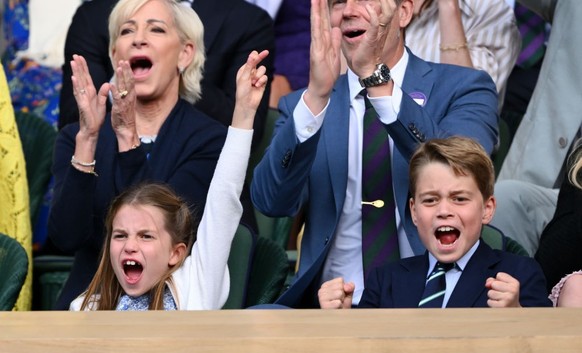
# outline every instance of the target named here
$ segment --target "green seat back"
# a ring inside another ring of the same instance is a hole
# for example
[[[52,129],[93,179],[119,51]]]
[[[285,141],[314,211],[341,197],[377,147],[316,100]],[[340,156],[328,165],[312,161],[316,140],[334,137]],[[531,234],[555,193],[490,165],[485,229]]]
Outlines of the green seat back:
[[[0,233],[0,311],[8,311],[12,310],[17,300],[22,287],[25,281],[28,271],[28,257],[23,247],[14,239],[4,234]]]
[[[254,249],[255,238],[250,229],[242,224],[239,224],[231,246],[228,262],[228,266],[230,278],[230,286],[229,297],[222,309],[243,309],[247,293],[247,287],[252,260],[252,256]]]
[[[247,307],[253,305],[273,303],[281,293],[289,272],[289,267],[287,257],[285,250],[269,238],[258,236],[257,243],[254,252],[251,272],[249,282],[246,305]]]
[[[269,238],[282,248],[286,249],[289,239],[291,228],[293,224],[293,217],[268,217],[255,209],[255,216],[257,221],[259,236]]]
[[[481,239],[486,243],[493,249],[502,250],[519,255],[525,256],[529,256],[526,250],[516,241],[510,238],[505,236],[500,230],[492,226],[488,225],[484,225],[482,229],[481,235]]]
[[[74,256],[46,255],[40,255],[33,258],[33,274],[34,278],[33,291],[33,310],[52,310],[54,307],[62,289],[67,281],[74,260]]]
[[[25,158],[30,200],[30,212],[32,225],[36,224],[43,198],[47,190],[51,175],[51,168],[54,145],[57,134],[56,129],[47,122],[36,115],[20,111],[15,113],[17,125]]]

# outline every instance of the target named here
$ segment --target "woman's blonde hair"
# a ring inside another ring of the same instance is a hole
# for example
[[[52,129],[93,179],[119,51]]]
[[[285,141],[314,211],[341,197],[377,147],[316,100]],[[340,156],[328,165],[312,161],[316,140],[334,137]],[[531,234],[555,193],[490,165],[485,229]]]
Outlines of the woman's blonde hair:
[[[98,269],[86,292],[80,310],[115,310],[118,302],[124,292],[114,272],[111,262],[110,245],[112,237],[112,227],[114,218],[120,209],[125,205],[140,206],[152,206],[161,211],[164,219],[164,228],[170,234],[173,246],[182,243],[188,246],[185,254],[189,254],[196,237],[193,218],[187,204],[171,190],[169,186],[157,183],[142,183],[128,189],[115,198],[110,207],[105,221],[106,233],[106,239],[104,244]],[[186,257],[185,255],[176,265],[170,267],[149,293],[150,297],[149,310],[163,310],[163,298],[166,282],[172,287],[171,274],[182,265]]]
[[[580,172],[582,168],[582,148],[578,144],[577,151],[571,154],[570,159],[574,160],[573,164],[569,170],[568,177],[571,183],[578,188],[582,189],[582,184],[581,182],[582,176],[580,176]]]
[[[201,82],[203,75],[203,69],[205,60],[204,35],[204,30],[203,25],[199,17],[191,7],[185,6],[174,0],[157,0],[163,2],[167,7],[172,15],[181,43],[192,42],[195,48],[192,62],[186,68],[176,68],[176,70],[183,69],[181,75],[179,91],[180,97],[191,103],[195,103],[201,96]],[[110,59],[112,60],[113,68],[117,66],[113,61],[112,51],[120,33],[120,29],[123,23],[137,12],[142,7],[147,3],[154,0],[121,0],[114,7],[109,17],[109,35],[110,39],[109,48]]]

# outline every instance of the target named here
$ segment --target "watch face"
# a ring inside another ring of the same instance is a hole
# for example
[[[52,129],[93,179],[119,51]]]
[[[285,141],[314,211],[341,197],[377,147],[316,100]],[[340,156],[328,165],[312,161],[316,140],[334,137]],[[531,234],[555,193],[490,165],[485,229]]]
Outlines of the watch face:
[[[384,64],[378,64],[374,73],[370,76],[366,78],[360,80],[360,84],[364,87],[373,87],[379,85],[384,84],[390,81],[391,77],[389,68]]]
[[[384,64],[379,67],[380,71],[380,76],[385,80],[389,80],[390,78],[390,72],[389,68],[385,65]]]

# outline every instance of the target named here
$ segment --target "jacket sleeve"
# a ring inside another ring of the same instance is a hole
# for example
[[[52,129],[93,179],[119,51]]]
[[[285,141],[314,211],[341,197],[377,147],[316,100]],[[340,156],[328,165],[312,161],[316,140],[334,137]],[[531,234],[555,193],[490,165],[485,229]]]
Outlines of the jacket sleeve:
[[[373,269],[368,276],[365,284],[365,288],[360,301],[357,308],[376,308],[387,307],[385,306],[381,306],[382,297],[386,298],[391,295],[389,288],[384,288],[383,284],[385,280],[386,271],[382,271],[386,269],[386,266],[382,266]]]
[[[190,276],[177,282],[179,292],[186,293],[187,299],[181,309],[193,310],[197,309],[210,310],[220,309],[226,301],[229,293],[229,276],[227,264],[232,241],[238,226],[242,213],[242,206],[239,200],[246,174],[253,131],[238,129],[230,127],[229,132],[208,191],[208,200],[197,233],[197,239],[194,245],[190,259],[187,263],[190,268],[184,270]]]
[[[546,289],[546,281],[543,273],[538,263],[534,259],[527,257],[522,257],[520,262],[517,264],[516,273],[520,273],[519,281],[520,283],[520,304],[524,307],[551,307],[552,304],[548,297],[548,293]]]
[[[71,166],[70,160],[75,148],[75,136],[77,129],[69,126],[59,133],[55,143],[52,172],[54,179],[53,197],[49,216],[48,235],[57,247],[67,253],[72,253],[84,244],[92,236],[94,229],[94,217],[99,217],[94,212],[96,200],[94,191],[97,186],[97,176],[79,171]]]
[[[251,195],[253,203],[257,209],[266,215],[272,217],[294,216],[299,210],[303,204],[307,200],[309,175],[316,155],[321,130],[303,143],[299,143],[296,136],[293,111],[302,92],[295,92],[292,97],[284,97],[279,104],[280,116],[276,123],[272,140],[262,159],[255,169],[251,186]]]

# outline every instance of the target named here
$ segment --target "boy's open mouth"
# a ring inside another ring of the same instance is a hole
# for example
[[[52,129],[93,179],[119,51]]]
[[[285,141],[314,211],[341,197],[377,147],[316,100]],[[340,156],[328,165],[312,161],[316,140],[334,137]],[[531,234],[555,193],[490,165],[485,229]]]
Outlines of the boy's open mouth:
[[[442,226],[438,228],[437,227],[435,234],[436,237],[439,242],[444,245],[450,245],[454,243],[459,237],[460,235],[460,231],[453,227],[449,226]]]

